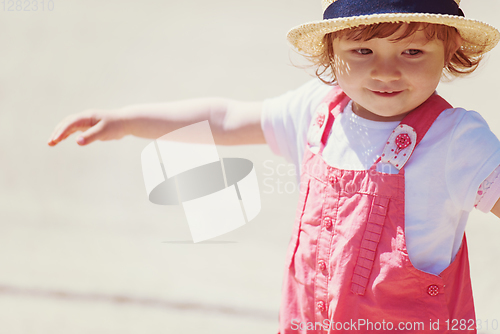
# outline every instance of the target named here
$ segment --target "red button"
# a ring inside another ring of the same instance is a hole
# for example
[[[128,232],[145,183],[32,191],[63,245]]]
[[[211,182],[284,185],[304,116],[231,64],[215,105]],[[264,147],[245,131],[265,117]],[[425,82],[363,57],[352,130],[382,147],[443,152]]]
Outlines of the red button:
[[[439,287],[436,285],[431,285],[428,287],[428,291],[427,291],[430,296],[437,296],[439,293]]]
[[[325,261],[321,260],[318,263],[319,268],[321,271],[325,271],[326,269],[326,265]]]
[[[329,183],[333,185],[335,182],[336,181],[334,176],[329,176]]]
[[[329,229],[332,225],[332,221],[330,217],[325,217],[324,220],[324,224],[325,228]]]
[[[317,303],[317,307],[320,312],[324,312],[326,309],[325,303],[322,301],[318,301]]]

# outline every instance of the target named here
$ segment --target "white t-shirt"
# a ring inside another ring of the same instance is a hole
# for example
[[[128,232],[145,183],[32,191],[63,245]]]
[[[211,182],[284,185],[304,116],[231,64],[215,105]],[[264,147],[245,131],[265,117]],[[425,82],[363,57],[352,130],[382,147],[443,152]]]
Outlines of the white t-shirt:
[[[454,107],[441,113],[417,147],[405,167],[405,223],[407,247],[411,262],[416,268],[432,274],[439,274],[451,263],[460,247],[468,215],[474,206],[477,191],[480,185],[500,164],[500,142],[490,130],[483,118],[476,112]],[[332,88],[315,79],[295,90],[263,102],[262,127],[266,140],[273,152],[294,163],[299,177],[300,170],[306,144],[307,132],[314,112],[325,96]],[[340,169],[368,170],[381,154],[388,137],[399,122],[378,122],[361,118],[352,112],[352,103],[336,118],[323,153],[323,158],[328,164]]]

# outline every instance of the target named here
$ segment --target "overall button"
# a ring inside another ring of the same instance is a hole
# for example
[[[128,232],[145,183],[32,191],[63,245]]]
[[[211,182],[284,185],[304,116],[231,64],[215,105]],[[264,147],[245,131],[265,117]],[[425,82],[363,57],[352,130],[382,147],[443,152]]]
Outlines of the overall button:
[[[329,175],[328,180],[331,185],[334,185],[336,181],[335,177],[334,176],[330,176]]]
[[[332,225],[332,221],[330,217],[325,217],[323,221],[325,228],[329,229],[329,227],[330,229]]]
[[[437,296],[439,293],[439,287],[436,285],[431,285],[429,286],[427,291],[430,296]]]
[[[318,266],[321,271],[325,271],[326,269],[326,265],[325,261],[321,260],[318,262]]]
[[[321,301],[318,301],[317,303],[317,307],[320,312],[324,312],[326,309],[326,307],[325,302]]]

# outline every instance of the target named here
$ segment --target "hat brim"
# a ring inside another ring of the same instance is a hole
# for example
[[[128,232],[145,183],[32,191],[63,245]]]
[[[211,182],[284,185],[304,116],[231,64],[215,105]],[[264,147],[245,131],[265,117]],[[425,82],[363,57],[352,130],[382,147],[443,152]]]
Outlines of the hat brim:
[[[495,47],[500,39],[500,33],[497,29],[486,23],[479,21],[451,15],[431,14],[424,14],[393,13],[389,14],[378,14],[325,20],[303,24],[291,29],[286,36],[288,40],[299,52],[314,56],[321,54],[323,51],[323,38],[325,34],[350,28],[381,23],[418,22],[447,25],[456,28],[459,32],[463,40],[462,48],[467,50],[473,54],[479,56],[489,51]]]

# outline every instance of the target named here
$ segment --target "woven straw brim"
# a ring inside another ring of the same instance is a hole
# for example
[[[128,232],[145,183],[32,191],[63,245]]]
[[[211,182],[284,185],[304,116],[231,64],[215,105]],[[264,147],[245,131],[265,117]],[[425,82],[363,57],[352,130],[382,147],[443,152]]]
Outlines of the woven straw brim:
[[[389,14],[379,14],[326,20],[303,24],[292,29],[288,32],[287,39],[299,52],[313,56],[317,56],[323,52],[323,38],[325,34],[359,26],[390,22],[394,23],[401,22],[421,22],[446,25],[457,28],[463,40],[462,49],[466,50],[474,55],[481,55],[491,50],[500,41],[500,33],[497,29],[486,23],[475,20],[450,15],[430,14],[418,14],[393,13]]]

